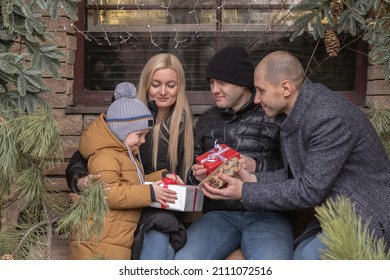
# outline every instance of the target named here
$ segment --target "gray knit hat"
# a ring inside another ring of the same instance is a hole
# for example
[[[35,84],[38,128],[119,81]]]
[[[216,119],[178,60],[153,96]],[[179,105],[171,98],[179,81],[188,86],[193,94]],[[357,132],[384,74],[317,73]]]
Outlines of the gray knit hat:
[[[114,95],[115,100],[108,109],[106,115],[106,121],[108,126],[112,132],[122,143],[130,133],[146,129],[151,129],[154,124],[154,120],[152,114],[145,104],[136,98],[136,87],[132,84],[127,82],[123,82],[118,84],[115,90]]]

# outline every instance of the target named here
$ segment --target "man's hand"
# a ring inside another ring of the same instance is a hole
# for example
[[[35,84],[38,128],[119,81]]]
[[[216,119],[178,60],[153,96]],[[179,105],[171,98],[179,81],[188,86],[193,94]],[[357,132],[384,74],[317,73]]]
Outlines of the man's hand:
[[[240,157],[239,161],[244,169],[245,169],[250,173],[254,173],[256,170],[256,161],[253,159],[241,154]]]
[[[239,179],[230,177],[224,174],[220,174],[219,176],[223,181],[227,182],[227,186],[223,188],[217,188],[211,187],[208,183],[204,183],[202,190],[204,194],[205,195],[210,198],[216,200],[240,200],[242,197],[242,188],[243,182]]]
[[[255,175],[250,173],[242,167],[233,178],[225,174],[220,174],[219,177],[228,184],[223,188],[215,188],[206,183],[205,182],[202,188],[203,194],[212,199],[219,200],[240,200],[242,197],[242,192],[243,182],[256,182],[257,180]]]
[[[193,174],[196,179],[200,182],[201,181],[205,178],[207,177],[206,171],[207,173],[207,171],[202,164],[194,164],[192,167]]]

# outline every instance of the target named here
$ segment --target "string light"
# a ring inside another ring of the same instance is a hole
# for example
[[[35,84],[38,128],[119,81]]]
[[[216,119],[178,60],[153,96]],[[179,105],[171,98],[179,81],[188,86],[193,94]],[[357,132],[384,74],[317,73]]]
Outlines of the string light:
[[[179,34],[176,28],[175,23],[175,19],[172,13],[171,14],[169,10],[171,3],[171,1],[169,0],[168,2],[168,6],[166,6],[163,4],[160,6],[165,9],[167,14],[171,19],[171,24],[173,29],[175,33],[175,40],[176,44],[175,47],[176,49],[180,43],[183,43],[188,40],[186,38],[183,40],[179,41],[178,38]]]
[[[85,33],[78,29],[77,26],[76,26],[72,23],[71,22],[71,26],[76,29],[77,32],[83,35],[86,40],[91,41],[92,41],[90,37]]]
[[[150,36],[150,40],[153,45],[157,47],[159,46],[157,45],[159,44],[155,43],[154,37],[153,39],[153,34],[150,26],[147,22],[145,14],[140,8],[140,6],[144,6],[144,5],[142,2],[140,5],[138,0],[136,0],[136,5],[139,12],[144,14],[143,18],[145,22]]]
[[[248,22],[244,29],[244,33],[245,33],[250,24],[251,20],[251,14],[252,10],[251,8],[251,4],[249,1],[248,5],[249,3],[248,12],[249,14],[248,19],[249,17]]]
[[[188,13],[191,14],[193,13],[194,14],[194,18],[196,22],[196,28],[195,32],[196,34],[200,31],[200,27],[197,15],[196,6],[198,5],[199,1],[200,0],[197,0],[195,4],[194,3],[194,7],[193,10]]]
[[[234,4],[228,8],[230,1],[222,0],[220,6],[212,5],[206,5],[210,8],[203,8],[200,0],[192,1],[192,5],[185,5],[186,1],[178,0],[175,1],[169,0],[162,1],[160,7],[155,10],[161,10],[149,12],[154,2],[139,0],[92,0],[88,2],[93,4],[96,18],[95,25],[99,30],[98,34],[104,36],[96,38],[93,36],[96,29],[90,32],[78,30],[76,26],[71,25],[89,41],[95,40],[98,45],[107,44],[111,46],[111,41],[113,37],[111,33],[111,28],[117,32],[120,44],[127,43],[134,37],[132,30],[132,24],[128,25],[126,23],[132,20],[139,20],[144,29],[150,37],[150,43],[158,48],[158,42],[154,35],[154,19],[160,20],[160,13],[165,13],[170,22],[165,24],[169,30],[169,23],[173,32],[172,41],[174,40],[175,48],[184,47],[189,38],[183,38],[181,31],[181,25],[172,9],[179,7],[178,11],[180,15],[185,17],[184,12],[189,16],[184,23],[186,27],[192,27],[192,30],[195,34],[194,38],[199,38],[202,27],[202,21],[203,11],[209,17],[208,24],[210,27],[210,20],[216,22],[217,31],[222,32],[226,29],[225,25],[231,15],[229,14],[231,9],[234,9]],[[263,36],[268,36],[273,34],[274,29],[286,26],[288,24],[286,14],[290,13],[290,8],[285,9],[283,6],[287,5],[291,6],[298,1],[286,0],[278,2],[282,6],[282,9],[266,12],[255,8],[259,2],[263,8],[272,8],[274,1],[268,0],[261,0],[261,1],[252,0],[246,2],[248,6],[246,8],[247,15],[233,20],[235,21],[244,18],[248,18],[247,22],[238,21],[243,28],[243,33],[247,32],[251,30],[251,25],[266,24],[265,28],[261,28]],[[116,9],[107,10],[107,6],[111,3],[115,3]],[[131,3],[135,4],[133,9],[129,11],[125,10],[128,3],[131,8]],[[184,10],[181,5],[189,6],[188,10]],[[67,26],[60,26],[66,31]],[[240,10],[240,15],[246,11]],[[63,25],[63,21],[60,20],[60,24]]]
[[[111,42],[110,41],[107,33],[104,27],[103,26],[102,21],[103,23],[103,18],[100,18],[99,14],[103,14],[103,16],[106,12],[104,11],[106,10],[99,10],[99,4],[92,0],[92,1],[95,5],[97,9],[97,12],[98,18],[97,22],[99,26],[103,32],[104,34],[103,38],[107,41],[110,46],[111,46]],[[103,4],[103,0],[101,0],[100,3],[102,6]],[[102,45],[102,43],[98,42],[99,45]],[[100,12],[102,11],[102,13]]]

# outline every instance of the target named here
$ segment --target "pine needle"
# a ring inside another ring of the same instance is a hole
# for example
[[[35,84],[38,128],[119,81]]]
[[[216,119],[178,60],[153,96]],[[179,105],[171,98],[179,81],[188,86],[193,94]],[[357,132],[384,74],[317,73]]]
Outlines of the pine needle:
[[[381,260],[390,259],[390,252],[386,252],[386,245],[383,238],[378,238],[369,230],[367,225],[364,225],[360,217],[356,214],[354,206],[346,197],[338,197],[329,200],[321,206],[315,208],[317,217],[321,224],[324,234],[320,236],[321,241],[325,244],[326,248],[321,253],[321,259],[338,260]]]
[[[65,215],[58,223],[58,226],[55,230],[56,233],[61,235],[63,238],[68,239],[72,234],[77,241],[82,241],[91,240],[92,237],[99,239],[104,227],[104,223],[105,217],[109,210],[105,197],[105,194],[103,188],[103,184],[100,180],[93,179],[89,185],[72,204],[69,210]]]
[[[18,122],[21,126],[17,141],[21,148],[22,152],[34,158],[41,159],[49,158],[56,157],[54,158],[62,157],[61,155],[63,151],[63,146],[60,139],[60,131],[58,123],[56,122],[51,114],[47,112],[39,111],[31,115],[24,115],[19,118]],[[39,145],[36,144],[39,140]]]
[[[37,203],[33,203],[24,208],[18,215],[18,221],[15,223],[8,223],[0,230],[0,251],[1,255],[8,254],[12,255],[16,259],[20,260],[36,258],[37,253],[42,252],[48,247],[48,241],[50,234],[51,224],[58,219],[57,215],[50,219],[43,219],[43,210],[45,207]]]
[[[368,113],[368,116],[371,122],[378,134],[384,146],[388,156],[390,159],[390,109],[388,108],[384,108],[377,106],[371,107]]]
[[[18,149],[17,145],[15,145],[16,141],[16,133],[15,129],[11,126],[9,122],[4,120],[3,122],[0,122],[0,173],[5,180],[10,182],[14,178],[15,178],[20,166],[20,153]]]

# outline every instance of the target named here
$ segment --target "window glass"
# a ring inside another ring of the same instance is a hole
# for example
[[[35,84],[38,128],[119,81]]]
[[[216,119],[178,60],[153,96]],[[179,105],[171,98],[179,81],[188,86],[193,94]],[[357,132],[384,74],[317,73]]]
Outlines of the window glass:
[[[314,81],[320,82],[337,91],[354,91],[356,77],[355,60],[355,41],[346,35],[341,35],[342,44],[348,46],[343,48],[337,57],[330,59],[322,42],[318,43],[306,32],[290,43],[291,28],[295,15],[290,12],[289,7],[301,1],[276,1],[256,0],[246,1],[232,0],[228,1],[178,0],[142,0],[87,0],[87,4],[84,34],[84,86],[87,91],[112,91],[119,82],[126,80],[137,85],[141,70],[150,57],[161,52],[170,52],[175,54],[181,59],[186,71],[187,91],[205,91],[209,89],[205,76],[206,66],[211,56],[222,47],[229,45],[239,45],[247,48],[255,63],[272,50],[287,50],[297,55],[306,69],[308,76]]]

